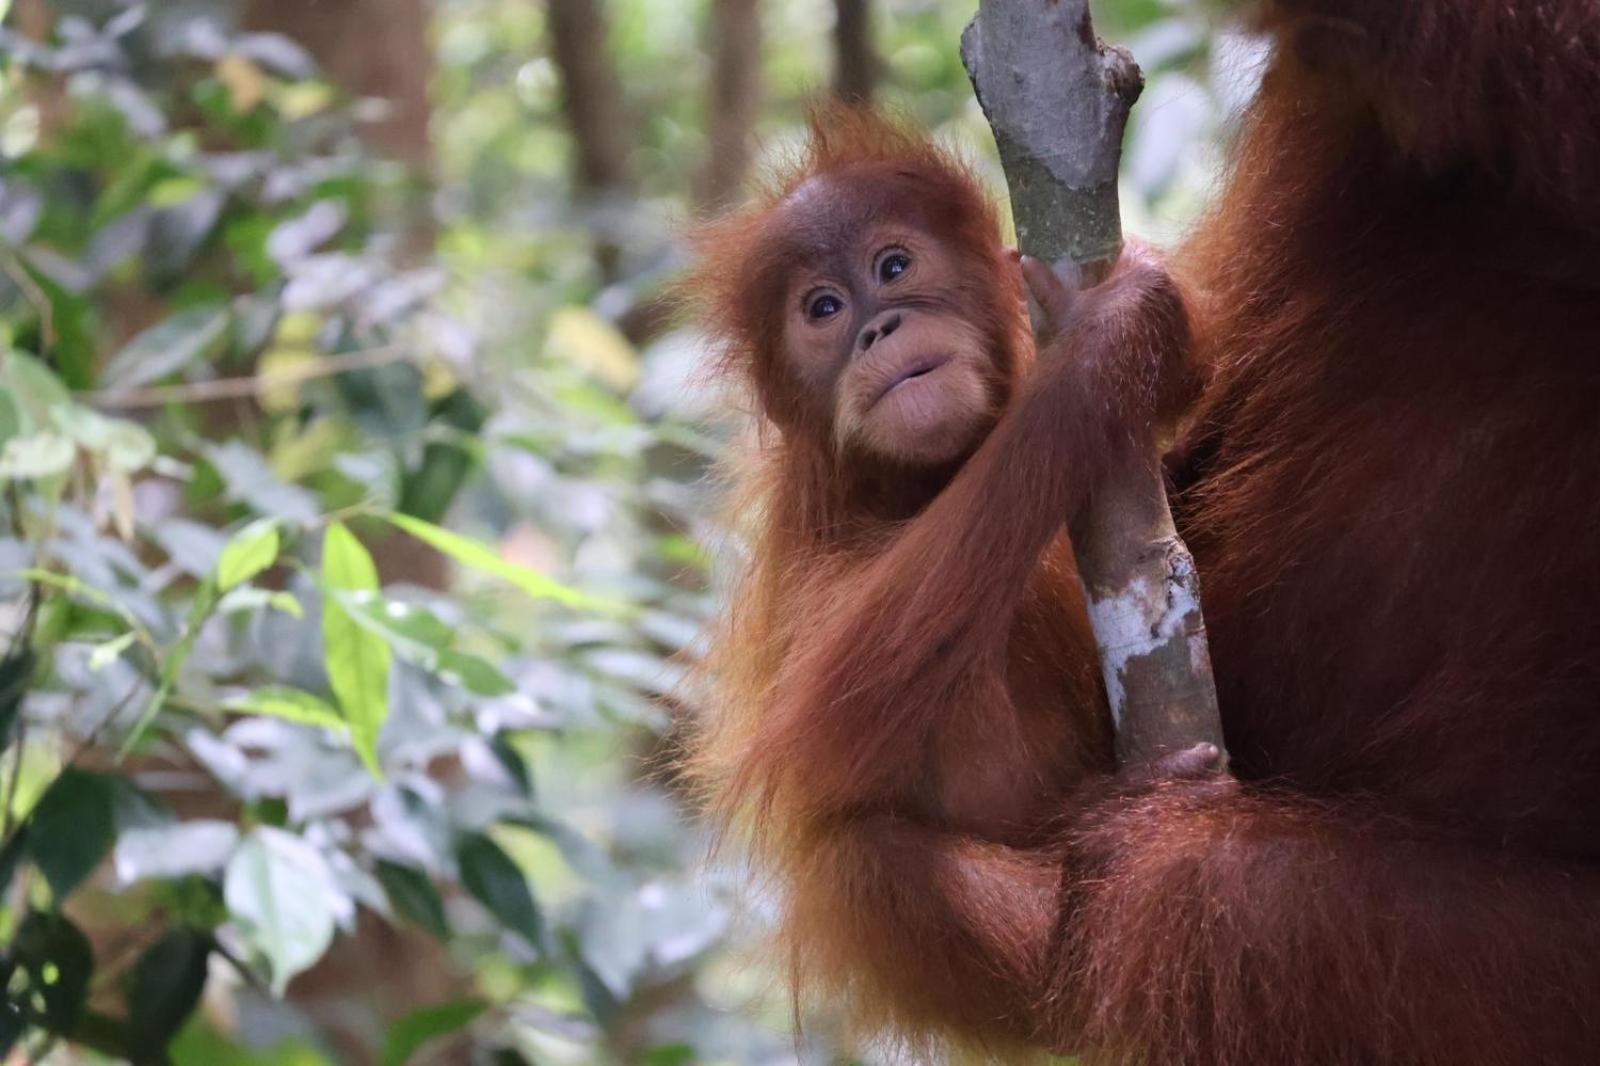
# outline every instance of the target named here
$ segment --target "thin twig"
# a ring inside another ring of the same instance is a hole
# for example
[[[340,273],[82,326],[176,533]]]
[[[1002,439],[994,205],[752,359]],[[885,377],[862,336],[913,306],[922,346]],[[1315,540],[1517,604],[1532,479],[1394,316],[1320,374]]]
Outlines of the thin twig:
[[[112,987],[123,978],[147,948],[158,942],[166,930],[143,927],[132,932],[127,941],[119,945],[114,956],[103,962],[97,961],[90,984],[91,995]]]
[[[264,992],[268,990],[268,984],[218,938],[212,937],[212,950],[234,969],[241,979],[255,991]]]
[[[8,844],[12,834],[16,803],[27,739],[27,720],[20,707],[20,702],[24,694],[18,694],[17,730],[15,744],[16,750],[11,778],[8,782],[3,811],[0,811],[0,840]],[[24,617],[12,637],[6,659],[26,653],[31,645],[41,599],[38,582],[29,582],[28,603]]]
[[[0,250],[0,268],[17,286],[40,319],[40,355],[46,355],[53,349],[56,338],[53,319],[53,305],[48,296],[37,284],[24,264],[12,252]]]
[[[178,385],[83,391],[74,395],[79,400],[100,409],[132,409],[163,406],[170,403],[196,404],[254,397],[269,389],[290,387],[311,380],[326,378],[363,370],[374,369],[416,358],[412,351],[396,344],[327,356],[315,362],[270,373],[205,381]]]
[[[74,766],[98,741],[103,733],[122,713],[130,705],[145,679],[141,676],[137,676],[126,692],[81,739],[63,765],[63,770]]]
[[[44,795],[69,770],[75,767],[78,761],[94,744],[101,732],[126,709],[132,698],[139,691],[139,678],[79,743],[54,776],[39,794]],[[19,722],[16,760],[5,803],[6,829],[0,840],[0,853],[13,844],[15,839],[26,827],[27,821],[10,824],[22,767],[23,747],[26,736],[26,719]]]
[[[27,739],[27,723],[25,718],[19,718],[15,746],[16,752],[14,757],[11,777],[7,784],[7,790],[4,802],[3,819],[0,819],[0,854],[10,844],[15,831],[19,827],[14,824],[15,808]]]

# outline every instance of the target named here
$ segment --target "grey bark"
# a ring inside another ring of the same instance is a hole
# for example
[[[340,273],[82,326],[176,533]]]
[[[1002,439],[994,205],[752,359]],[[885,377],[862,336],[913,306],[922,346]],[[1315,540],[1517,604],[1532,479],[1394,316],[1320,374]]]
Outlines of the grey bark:
[[[980,0],[979,11],[963,36],[962,54],[980,103],[994,131],[1010,192],[1019,246],[1023,252],[1094,281],[1103,279],[1117,259],[1122,241],[1116,181],[1126,118],[1142,87],[1142,76],[1128,52],[1102,44],[1094,34],[1087,0]],[[1117,475],[1069,529],[1100,655],[1121,765],[1142,762],[1207,741],[1223,750],[1222,732],[1193,559],[1175,530],[1166,494],[1155,440],[1146,454]]]
[[[962,38],[962,56],[978,98],[994,132],[1010,190],[1019,244],[1025,252],[1052,264],[1070,257],[1092,275],[1114,262],[1122,244],[1116,181],[1127,114],[1143,87],[1142,75],[1130,55],[1122,49],[1104,46],[1094,35],[1086,0],[984,0]]]

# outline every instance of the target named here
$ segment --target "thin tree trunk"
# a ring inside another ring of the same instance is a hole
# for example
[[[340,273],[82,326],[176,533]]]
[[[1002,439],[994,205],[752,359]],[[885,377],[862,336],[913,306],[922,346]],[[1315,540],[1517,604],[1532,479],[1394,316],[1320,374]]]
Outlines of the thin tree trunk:
[[[839,99],[851,103],[864,104],[872,101],[881,72],[881,61],[874,47],[872,33],[871,0],[836,0],[836,21],[834,34],[836,53],[834,92]]]
[[[629,141],[620,79],[609,44],[608,24],[598,0],[548,0],[547,14],[552,56],[561,78],[565,119],[574,143],[574,190],[579,201],[592,206],[628,199],[632,184],[628,164]],[[594,214],[594,257],[604,284],[615,282],[622,273],[622,244],[615,219],[602,212]]]
[[[562,79],[565,117],[575,145],[575,186],[584,194],[604,194],[624,191],[630,184],[627,164],[628,142],[620,80],[609,45],[608,25],[598,0],[548,0],[548,22],[553,58]]]
[[[37,42],[45,42],[53,31],[54,17],[48,5],[42,0],[17,0],[15,14],[15,25],[25,37]]]
[[[387,110],[379,120],[361,126],[361,138],[375,155],[403,163],[421,182],[398,220],[402,258],[423,260],[432,254],[436,232],[426,193],[432,160],[428,87],[432,65],[429,31],[431,12],[430,0],[247,0],[240,20],[245,30],[281,33],[308,50],[326,78],[353,96],[384,101]],[[451,573],[443,555],[407,537],[390,537],[370,545],[384,580],[438,589],[448,588]]]
[[[1094,36],[1087,0],[980,0],[979,10],[963,37],[962,54],[980,104],[994,131],[1010,192],[1020,250],[1092,283],[1105,278],[1120,253],[1122,238],[1116,181],[1126,118],[1144,83],[1137,66],[1127,52],[1106,46]],[[1225,761],[1220,717],[1193,559],[1174,528],[1155,441],[1100,492],[1089,511],[1072,522],[1070,533],[1101,660],[1120,764],[1141,763],[1208,742]]]
[[[39,122],[39,136],[42,143],[49,143],[66,119],[66,107],[65,78],[59,75],[34,73],[28,79],[30,100],[36,105]],[[31,41],[42,44],[49,42],[54,33],[57,14],[46,0],[17,0],[10,22],[12,28]]]
[[[758,112],[761,89],[761,30],[758,0],[713,0],[710,27],[712,66],[710,109],[708,118],[709,156],[700,194],[701,205],[713,209],[724,207],[738,198],[751,164],[753,130]]]

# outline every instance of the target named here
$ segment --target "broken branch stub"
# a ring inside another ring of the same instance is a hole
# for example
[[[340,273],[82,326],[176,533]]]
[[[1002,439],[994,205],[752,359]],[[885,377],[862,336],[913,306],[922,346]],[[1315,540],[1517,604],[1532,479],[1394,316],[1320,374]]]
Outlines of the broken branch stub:
[[[1100,43],[1093,31],[1087,0],[980,0],[979,11],[962,37],[962,56],[981,106],[995,134],[1009,190],[1020,250],[1092,284],[1104,279],[1120,252],[1122,241],[1116,180],[1127,114],[1142,88],[1142,76],[1128,52]],[[1089,510],[1073,520],[1070,532],[1099,653],[1115,730],[1119,764],[1139,763],[1207,741],[1225,750],[1193,559],[1174,528],[1154,440],[1147,453],[1095,494]]]
[[[1127,51],[1102,44],[1094,34],[1086,0],[984,0],[962,37],[961,54],[980,104],[994,132],[1009,187],[1019,248],[1045,262],[1058,265],[1070,257],[1095,281],[1114,262],[1122,244],[1117,182],[1122,140],[1128,112],[1143,88],[1142,73]]]

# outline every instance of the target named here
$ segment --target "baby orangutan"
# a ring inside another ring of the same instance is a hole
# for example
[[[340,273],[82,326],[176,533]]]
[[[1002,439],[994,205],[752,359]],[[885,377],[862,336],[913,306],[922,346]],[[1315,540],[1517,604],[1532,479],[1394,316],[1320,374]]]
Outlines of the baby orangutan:
[[[783,938],[798,984],[847,1001],[866,1024],[912,1034],[954,1030],[992,1042],[1051,1040],[1050,1026],[1038,1016],[1059,909],[1060,820],[1075,789],[1114,788],[1109,727],[1064,525],[1123,454],[1148,444],[1154,422],[1181,402],[1188,326],[1175,287],[1148,253],[1130,252],[1104,285],[1075,293],[1040,263],[1019,261],[1000,244],[997,214],[965,169],[924,140],[870,114],[835,110],[814,118],[810,156],[760,207],[711,228],[703,243],[705,262],[689,286],[725,344],[729,370],[750,380],[769,426],[743,485],[759,515],[749,570],[714,655],[718,708],[694,760],[723,815],[742,819],[787,893]],[[1049,340],[1037,360],[1023,298],[1024,269],[1047,315]]]

